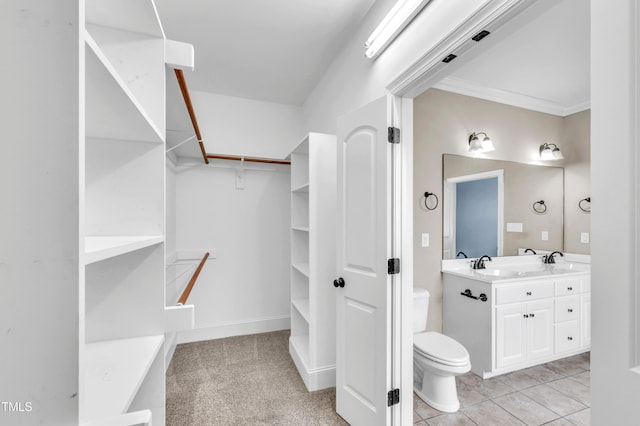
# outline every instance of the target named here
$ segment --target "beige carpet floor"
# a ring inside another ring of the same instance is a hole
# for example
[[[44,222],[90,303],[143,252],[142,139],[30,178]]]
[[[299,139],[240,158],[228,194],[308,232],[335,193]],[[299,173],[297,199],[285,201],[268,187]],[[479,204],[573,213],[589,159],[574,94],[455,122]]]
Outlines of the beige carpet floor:
[[[276,332],[235,337],[178,345],[167,372],[166,381],[166,424],[171,426],[196,425],[347,425],[335,412],[335,388],[314,392],[308,392],[293,363],[288,351],[289,330]]]

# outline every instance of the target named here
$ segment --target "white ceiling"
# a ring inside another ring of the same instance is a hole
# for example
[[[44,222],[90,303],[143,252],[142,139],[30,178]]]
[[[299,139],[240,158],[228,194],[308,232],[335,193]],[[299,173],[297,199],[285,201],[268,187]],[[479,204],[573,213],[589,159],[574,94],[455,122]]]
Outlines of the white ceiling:
[[[186,74],[190,89],[271,102],[301,105],[315,86],[342,45],[353,33],[375,0],[155,0],[167,38],[190,43],[195,46],[196,70]],[[477,97],[562,116],[589,108],[590,28],[589,2],[585,0],[537,0],[520,16],[487,38],[475,49],[464,54],[453,63],[451,74],[434,87]],[[176,84],[168,84],[168,98],[174,99],[167,113],[168,145],[173,147],[193,134]],[[176,150],[177,156],[198,157],[200,153],[196,143],[187,143]]]
[[[351,36],[375,0],[191,0],[187,1],[167,0],[156,0],[157,9],[167,38],[194,44],[196,65],[195,71],[187,76],[190,89],[205,91],[226,95],[296,105],[301,105],[322,75],[341,46]]]
[[[590,102],[590,6],[587,0],[539,0],[541,5],[532,20],[526,15],[517,20],[518,27],[503,38],[498,34],[487,37],[487,42],[492,37],[496,38],[487,49],[464,64],[435,87],[460,93],[563,116],[587,109]]]

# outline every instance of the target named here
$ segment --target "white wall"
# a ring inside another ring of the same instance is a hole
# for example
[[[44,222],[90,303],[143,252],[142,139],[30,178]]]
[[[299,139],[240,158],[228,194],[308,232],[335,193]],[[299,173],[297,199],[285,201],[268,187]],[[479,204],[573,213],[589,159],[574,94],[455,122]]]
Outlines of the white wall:
[[[638,320],[639,293],[638,288],[638,239],[640,235],[638,216],[638,200],[640,196],[638,176],[638,141],[640,82],[638,32],[640,28],[640,14],[637,1],[623,0],[615,3],[615,8],[608,0],[591,0],[591,106],[591,154],[593,206],[592,215],[592,348],[591,365],[592,425],[621,425],[638,424],[639,417],[637,408],[640,391],[640,376],[636,369],[640,362],[638,350],[640,327]]]
[[[490,0],[433,0],[427,7],[374,62],[364,56],[364,42],[393,5],[396,0],[378,0],[372,7],[351,39],[340,51],[304,104],[303,109],[306,130],[335,134],[336,118],[386,94],[385,89],[400,73],[404,71],[426,52],[432,49],[442,38]]]
[[[208,152],[214,154],[226,154],[230,155],[275,158],[285,158],[291,150],[303,137],[306,132],[302,125],[302,110],[300,106],[288,105],[254,100],[196,91],[192,91],[191,95],[201,131]]]
[[[24,411],[27,402],[31,404],[31,411],[11,412],[0,405],[0,425],[78,424],[78,361],[79,341],[78,310],[81,284],[79,280],[79,203],[80,183],[78,166],[81,156],[79,138],[84,136],[84,129],[79,128],[79,84],[83,74],[78,63],[85,62],[79,56],[78,31],[81,12],[77,1],[42,2],[35,0],[15,0],[0,2],[0,30],[5,58],[0,64],[0,74],[4,160],[0,169],[0,218],[0,402],[20,403]]]
[[[290,166],[267,165],[263,166],[246,164],[244,172],[245,189],[236,189],[236,170],[241,163],[215,160],[216,165],[179,167],[176,184],[176,209],[177,251],[210,251],[211,257],[204,267],[187,303],[195,305],[196,319],[196,330],[180,333],[179,341],[184,342],[289,328],[290,306],[289,302],[290,226]]]

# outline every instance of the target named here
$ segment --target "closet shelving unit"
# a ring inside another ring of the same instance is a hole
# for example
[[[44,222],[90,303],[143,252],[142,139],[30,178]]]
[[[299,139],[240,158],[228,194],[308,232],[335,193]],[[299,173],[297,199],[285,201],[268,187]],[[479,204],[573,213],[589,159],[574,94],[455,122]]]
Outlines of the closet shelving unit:
[[[88,423],[141,410],[151,410],[153,423],[164,424],[164,359],[161,355],[164,342],[164,250],[165,216],[164,210],[165,134],[165,36],[152,0],[85,0],[85,27],[83,31],[85,81],[79,92],[84,94],[84,108],[79,109],[84,117],[84,143],[80,144],[81,183],[80,188],[80,257],[81,261],[79,387],[80,423]]]
[[[335,386],[335,289],[332,284],[336,271],[335,262],[336,166],[336,139],[333,135],[310,133],[296,147],[290,155],[291,163],[291,322],[290,353],[307,388],[312,391]]]

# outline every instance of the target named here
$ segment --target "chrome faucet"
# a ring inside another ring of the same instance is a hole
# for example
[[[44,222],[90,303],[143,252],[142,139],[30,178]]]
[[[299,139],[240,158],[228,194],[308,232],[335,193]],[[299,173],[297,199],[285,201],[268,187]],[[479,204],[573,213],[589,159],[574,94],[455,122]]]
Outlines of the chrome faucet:
[[[485,262],[485,257],[487,261],[492,261],[491,257],[487,255],[483,255],[483,256],[476,260],[472,261],[471,265],[472,269],[486,269]]]
[[[525,254],[529,252],[530,252],[535,255],[537,254],[536,251],[530,248],[528,248],[524,250],[524,252]]]
[[[562,258],[564,256],[563,253],[562,253],[558,251],[555,251],[551,253],[543,256],[542,259],[543,263],[546,264],[555,264],[555,260],[554,256],[555,254],[559,254]]]
[[[456,258],[461,255],[463,255],[465,259],[469,257],[462,251],[460,251],[456,254]]]

